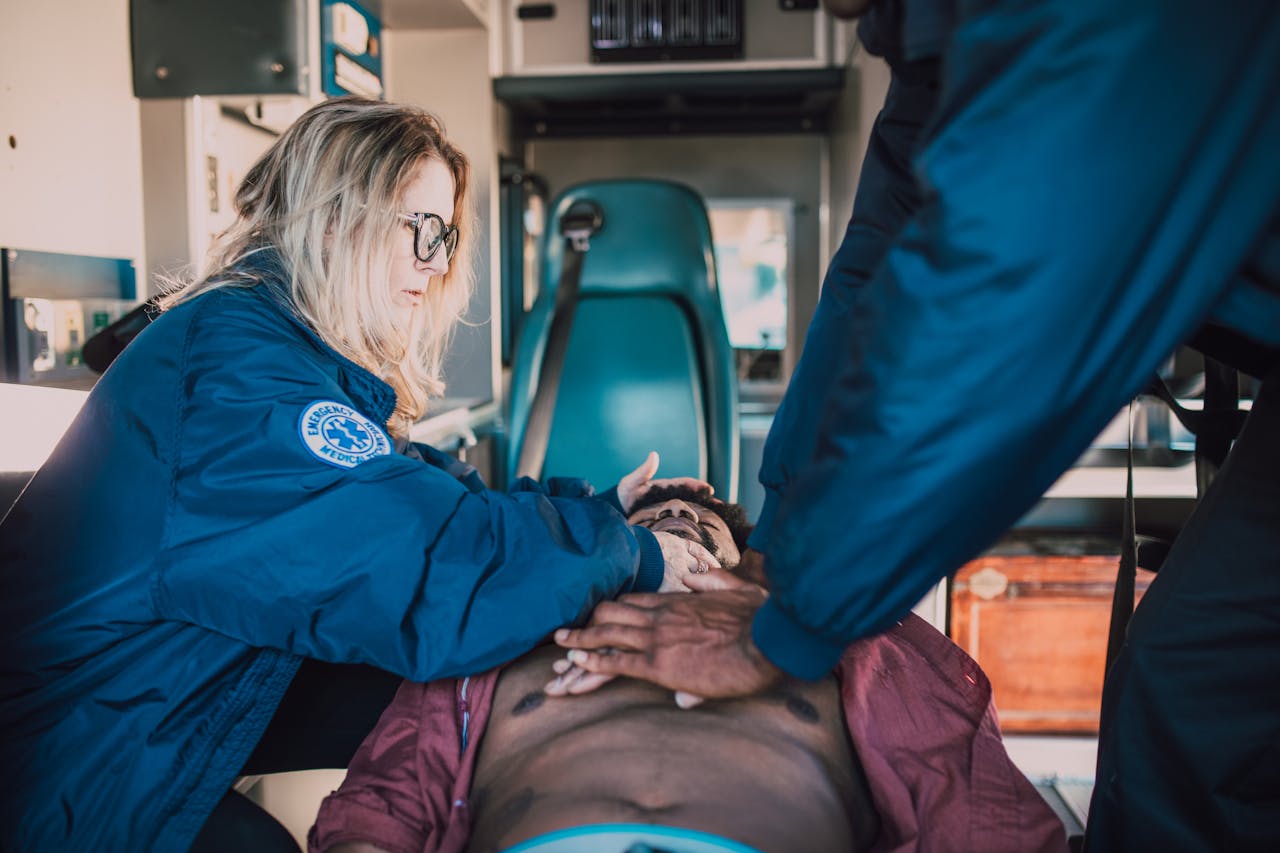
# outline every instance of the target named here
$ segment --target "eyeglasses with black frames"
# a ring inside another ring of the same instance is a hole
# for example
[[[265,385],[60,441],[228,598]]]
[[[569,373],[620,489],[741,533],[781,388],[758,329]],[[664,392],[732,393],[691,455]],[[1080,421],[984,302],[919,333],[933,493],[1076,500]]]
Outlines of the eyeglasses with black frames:
[[[443,245],[447,262],[451,261],[455,253],[459,239],[459,230],[457,226],[450,226],[436,213],[400,213],[401,218],[412,224],[414,235],[414,252],[417,259],[424,263],[429,262]]]

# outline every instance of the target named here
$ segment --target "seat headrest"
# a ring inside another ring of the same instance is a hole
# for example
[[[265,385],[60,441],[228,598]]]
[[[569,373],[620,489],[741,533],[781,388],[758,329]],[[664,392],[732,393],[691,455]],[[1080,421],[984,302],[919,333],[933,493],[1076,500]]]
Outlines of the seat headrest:
[[[612,291],[681,295],[696,299],[717,293],[709,219],[701,197],[686,185],[661,180],[625,179],[577,185],[563,191],[552,206],[550,223],[558,223],[574,204],[586,200],[594,201],[603,211],[603,224],[592,237],[582,271],[580,289],[583,294],[600,294]],[[550,232],[556,235],[546,248],[543,286],[555,290],[562,261],[563,241],[555,227]]]

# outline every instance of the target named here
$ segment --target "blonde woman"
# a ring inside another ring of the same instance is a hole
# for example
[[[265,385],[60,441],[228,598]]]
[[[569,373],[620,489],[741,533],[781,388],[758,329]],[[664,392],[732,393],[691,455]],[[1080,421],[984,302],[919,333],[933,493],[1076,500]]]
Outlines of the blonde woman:
[[[71,429],[0,527],[4,582],[0,614],[4,790],[0,796],[0,849],[157,850],[216,849],[234,843],[219,832],[250,804],[227,791],[241,773],[344,765],[403,677],[418,681],[482,671],[521,654],[558,626],[577,621],[600,599],[622,592],[674,587],[715,560],[699,545],[627,525],[620,514],[654,483],[650,466],[624,478],[613,503],[576,484],[553,496],[536,487],[511,495],[493,493],[445,454],[408,443],[408,429],[443,388],[440,366],[449,333],[467,301],[468,164],[429,113],[388,103],[341,99],[313,107],[254,165],[236,194],[238,220],[218,241],[206,274],[169,298],[166,311],[132,343],[98,383]]]

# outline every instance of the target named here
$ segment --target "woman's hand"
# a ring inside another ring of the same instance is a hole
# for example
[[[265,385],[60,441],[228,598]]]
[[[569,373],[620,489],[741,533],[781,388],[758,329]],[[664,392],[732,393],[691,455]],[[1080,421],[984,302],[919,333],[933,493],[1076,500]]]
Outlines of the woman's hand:
[[[664,576],[657,592],[687,592],[699,588],[705,589],[709,580],[711,588],[721,588],[714,581],[723,575],[732,578],[721,566],[720,562],[702,544],[662,531],[652,532],[661,547],[664,563]],[[705,583],[693,582],[692,577]]]
[[[659,454],[655,451],[650,451],[644,462],[635,470],[622,478],[618,483],[617,488],[619,502],[623,509],[624,515],[630,515],[637,502],[652,488],[659,487],[682,486],[700,490],[714,491],[708,482],[692,477],[682,477],[653,480],[659,466]]]

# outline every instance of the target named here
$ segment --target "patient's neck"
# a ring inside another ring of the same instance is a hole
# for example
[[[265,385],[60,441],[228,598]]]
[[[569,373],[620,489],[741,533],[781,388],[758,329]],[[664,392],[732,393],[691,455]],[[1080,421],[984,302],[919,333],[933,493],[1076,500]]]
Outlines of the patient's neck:
[[[630,823],[682,827],[717,834],[766,851],[849,851],[867,848],[877,826],[865,782],[848,740],[834,680],[815,683],[787,682],[770,693],[744,700],[712,701],[687,712],[675,707],[670,691],[630,680],[619,680],[586,697],[546,698],[540,689],[553,675],[550,665],[561,652],[544,647],[506,668],[499,682],[489,724],[481,742],[471,797],[474,827],[471,850],[498,850],[546,832],[589,824]]]

